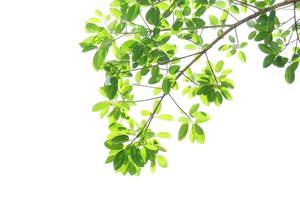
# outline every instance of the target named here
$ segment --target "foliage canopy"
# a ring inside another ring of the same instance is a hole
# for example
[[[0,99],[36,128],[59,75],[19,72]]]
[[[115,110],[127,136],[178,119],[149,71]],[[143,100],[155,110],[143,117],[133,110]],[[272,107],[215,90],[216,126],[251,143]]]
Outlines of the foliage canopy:
[[[179,125],[177,137],[180,142],[188,137],[192,143],[196,142],[201,144],[205,143],[205,134],[201,124],[211,119],[209,115],[200,109],[200,103],[207,105],[214,104],[219,107],[224,100],[232,100],[231,91],[234,87],[234,83],[229,77],[231,69],[225,68],[225,60],[211,60],[208,55],[208,51],[213,48],[217,49],[224,58],[235,56],[244,64],[247,59],[243,49],[247,47],[249,41],[257,44],[258,48],[264,55],[262,67],[266,68],[272,66],[285,69],[284,77],[287,83],[294,83],[295,75],[300,59],[298,20],[296,14],[300,4],[297,0],[287,0],[279,3],[271,0],[112,0],[109,14],[104,15],[100,10],[96,10],[95,16],[87,21],[85,28],[89,36],[79,44],[85,52],[94,51],[93,66],[95,70],[105,73],[106,79],[100,89],[100,94],[108,99],[94,105],[92,110],[99,113],[101,118],[107,117],[109,124],[108,129],[109,133],[104,144],[109,150],[109,154],[105,163],[112,163],[115,170],[124,174],[138,175],[146,164],[150,162],[150,167],[153,172],[157,164],[164,168],[168,166],[167,159],[162,155],[167,149],[160,144],[160,138],[171,138],[172,134],[162,131],[155,132],[150,126],[153,119],[172,121],[175,117],[168,113],[161,113],[161,109],[164,99],[168,98],[176,105],[180,112],[178,119]],[[198,98],[200,102],[190,106],[188,111],[182,108],[172,94],[176,92],[191,98]],[[153,108],[141,111],[141,119],[135,119],[129,114],[133,107],[140,102],[153,101]],[[153,96],[146,99],[135,99],[134,87],[153,90]],[[247,26],[249,30],[247,41],[241,41],[238,30],[239,26]],[[200,71],[192,66],[201,59],[205,61]],[[180,55],[180,49],[181,45],[191,53],[187,55]],[[282,21],[281,14],[292,15]],[[208,36],[214,36],[211,41]]]

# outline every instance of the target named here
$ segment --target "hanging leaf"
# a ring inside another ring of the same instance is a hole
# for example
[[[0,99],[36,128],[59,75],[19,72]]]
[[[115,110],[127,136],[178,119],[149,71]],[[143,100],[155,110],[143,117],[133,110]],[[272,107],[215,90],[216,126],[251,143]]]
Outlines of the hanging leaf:
[[[188,130],[189,124],[187,123],[183,123],[185,124],[182,124],[179,130],[178,139],[179,140],[181,141],[182,140],[185,138],[188,132]]]
[[[293,63],[289,66],[287,68],[285,72],[285,78],[286,82],[290,84],[294,82],[295,76],[295,71],[297,70],[299,62],[294,62],[296,63]]]

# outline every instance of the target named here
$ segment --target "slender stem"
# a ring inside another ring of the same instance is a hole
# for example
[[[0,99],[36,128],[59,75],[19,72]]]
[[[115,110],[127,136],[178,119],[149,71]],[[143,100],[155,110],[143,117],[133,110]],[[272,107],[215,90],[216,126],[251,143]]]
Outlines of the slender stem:
[[[187,75],[183,74],[183,76],[196,85],[198,85],[195,81],[188,77]]]
[[[178,108],[180,111],[181,109],[181,112],[185,114],[190,121],[193,122],[193,121],[189,115],[182,109],[172,96],[173,95],[169,94],[170,97],[175,104]]]
[[[217,9],[221,10],[229,15],[234,19],[237,21],[238,21],[240,20],[236,18],[233,14],[226,10],[222,8],[220,8],[216,6],[211,6]]]
[[[147,85],[142,84],[132,83],[132,85],[142,87],[151,88],[156,89],[160,89],[162,88],[158,87]]]
[[[218,83],[218,81],[212,66],[207,54],[207,52],[205,52],[205,55],[210,69],[213,75],[214,79],[216,83],[217,85]]]
[[[235,2],[245,7],[250,7],[255,9],[260,10],[260,9],[253,5],[249,4],[248,3],[237,0],[233,0],[233,2]]]
[[[296,12],[296,1],[294,4],[294,22],[296,34],[297,39],[295,47],[295,53],[297,51],[297,47],[299,38],[298,29],[297,21]]]
[[[234,29],[237,42],[237,48],[241,47],[240,46],[239,39],[237,31],[237,28]]]
[[[135,100],[126,100],[112,101],[108,101],[106,102],[117,103],[136,103],[149,101],[157,99],[159,99],[163,96],[157,96],[159,97],[154,97],[145,99]]]

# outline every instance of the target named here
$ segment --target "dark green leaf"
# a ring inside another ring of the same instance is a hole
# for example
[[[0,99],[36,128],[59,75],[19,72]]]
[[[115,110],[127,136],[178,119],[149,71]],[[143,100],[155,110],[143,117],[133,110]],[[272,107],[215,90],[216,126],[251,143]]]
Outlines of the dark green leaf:
[[[271,54],[267,56],[266,56],[263,61],[263,68],[267,68],[268,67],[272,64],[275,59],[275,55],[271,55]]]
[[[154,7],[150,8],[146,14],[146,18],[147,22],[155,26],[159,25],[160,23],[160,11],[158,7]]]
[[[118,79],[115,77],[109,77],[108,80],[108,82],[106,82],[103,88],[104,91],[108,99],[112,100],[116,95],[118,90]]]
[[[124,145],[123,147],[123,144],[115,144],[113,143],[109,140],[104,143],[104,144],[108,149],[113,150],[118,150],[123,149]]]
[[[298,67],[299,62],[295,62],[288,66],[285,72],[285,78],[286,82],[290,84],[294,82],[295,78],[295,72]]]
[[[162,89],[165,94],[169,94],[169,93],[171,89],[172,84],[172,80],[170,78],[166,77],[167,78],[164,78],[162,85]]]
[[[140,7],[139,4],[135,4],[131,6],[130,6],[127,11],[126,17],[127,21],[133,21],[138,15],[140,11]]]
[[[126,151],[122,150],[120,151],[115,155],[114,160],[114,164],[113,162],[114,168],[116,170],[120,169],[124,162],[126,157],[125,152]]]
[[[173,75],[177,73],[179,71],[180,67],[179,65],[172,65],[169,69],[169,73]]]
[[[274,54],[273,50],[267,45],[265,44],[259,44],[258,46],[261,51],[267,54]]]
[[[288,58],[281,56],[277,56],[274,61],[273,64],[276,66],[281,68],[285,66],[285,65],[288,61]]]
[[[205,13],[206,9],[206,7],[205,6],[201,6],[200,9],[199,7],[195,13],[195,16],[199,17],[203,15]]]
[[[101,69],[105,61],[105,59],[108,53],[108,48],[100,48],[95,54],[93,60],[93,65],[95,70],[97,70]]]
[[[115,136],[115,137],[111,139],[112,143],[117,144],[121,144],[128,141],[129,139],[128,135],[117,135],[119,136]]]

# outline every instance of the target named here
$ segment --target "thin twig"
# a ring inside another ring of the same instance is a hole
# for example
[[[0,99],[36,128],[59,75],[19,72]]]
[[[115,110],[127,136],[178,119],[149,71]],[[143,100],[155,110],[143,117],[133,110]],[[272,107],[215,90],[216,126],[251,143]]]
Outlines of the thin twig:
[[[218,83],[218,81],[212,66],[207,54],[207,52],[205,52],[205,55],[210,69],[213,75],[214,79],[216,83],[217,85]]]
[[[191,122],[193,122],[193,121],[189,115],[182,109],[172,96],[170,93],[169,95],[172,100],[182,113],[184,113]]]

